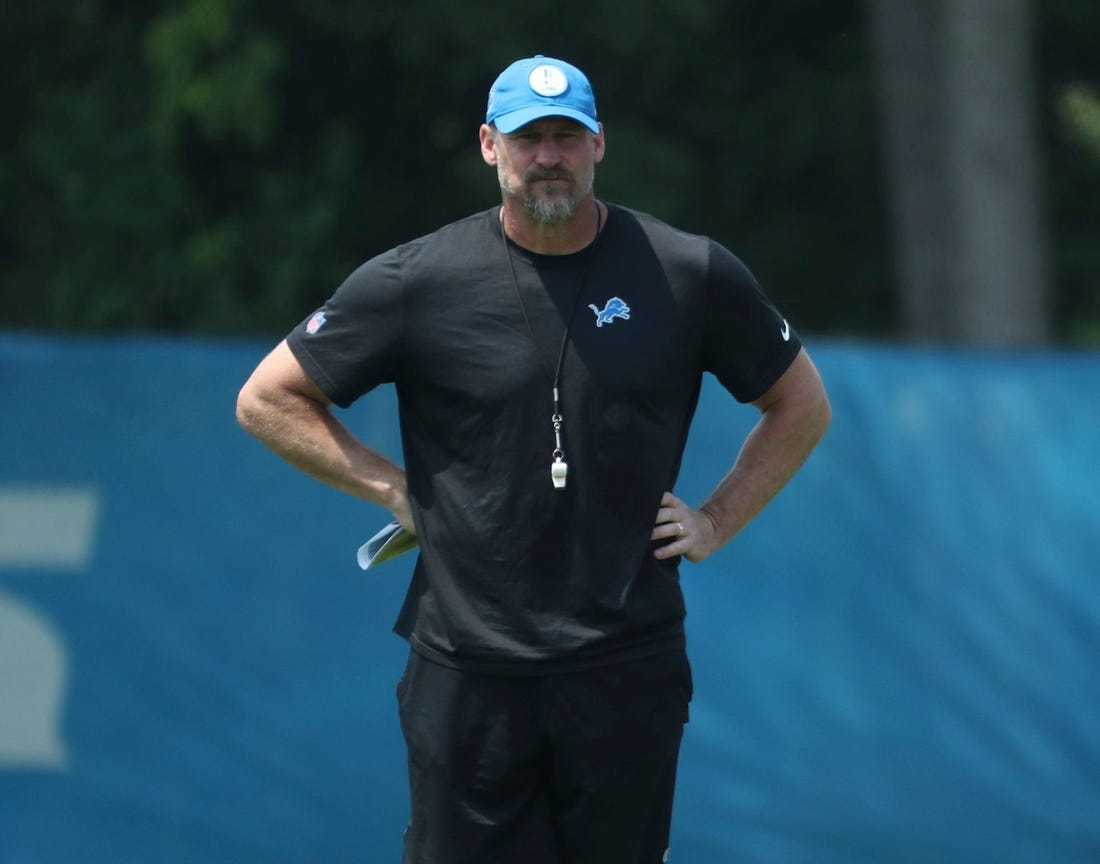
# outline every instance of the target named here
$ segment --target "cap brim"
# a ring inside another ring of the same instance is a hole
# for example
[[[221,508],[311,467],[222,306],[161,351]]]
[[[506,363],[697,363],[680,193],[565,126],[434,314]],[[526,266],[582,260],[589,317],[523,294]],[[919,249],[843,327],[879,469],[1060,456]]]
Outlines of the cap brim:
[[[578,110],[563,106],[549,104],[530,106],[500,115],[492,121],[500,132],[508,134],[533,121],[547,117],[563,117],[574,120],[583,125],[595,134],[599,134],[600,130],[598,122],[589,116]]]

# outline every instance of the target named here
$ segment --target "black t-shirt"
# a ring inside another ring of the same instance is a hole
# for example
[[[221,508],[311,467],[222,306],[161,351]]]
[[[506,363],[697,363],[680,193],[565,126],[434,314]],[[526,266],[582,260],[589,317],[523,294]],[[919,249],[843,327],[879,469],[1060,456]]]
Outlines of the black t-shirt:
[[[583,667],[663,650],[683,642],[684,607],[676,558],[658,562],[650,536],[663,491],[673,489],[705,370],[714,374],[739,402],[757,399],[782,375],[799,351],[800,342],[737,257],[710,239],[681,232],[647,215],[611,205],[605,229],[587,249],[564,257],[533,254],[503,239],[497,208],[477,214],[377,256],[357,269],[322,308],[291,332],[287,342],[307,372],[335,403],[345,407],[381,382],[394,382],[398,398],[404,459],[420,547],[416,570],[394,629],[429,658],[461,669],[518,673]],[[562,445],[569,472],[565,489],[554,489],[549,471],[555,446],[552,384],[566,327],[571,318],[559,379]]]

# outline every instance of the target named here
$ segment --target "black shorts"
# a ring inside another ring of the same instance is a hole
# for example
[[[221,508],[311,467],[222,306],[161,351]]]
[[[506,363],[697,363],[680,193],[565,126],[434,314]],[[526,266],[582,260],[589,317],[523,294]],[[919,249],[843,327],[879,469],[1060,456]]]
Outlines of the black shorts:
[[[682,650],[581,671],[532,677],[475,675],[436,664],[413,652],[397,689],[401,721],[408,750],[411,816],[405,837],[403,864],[659,864],[667,859],[676,766],[692,688],[690,668]]]

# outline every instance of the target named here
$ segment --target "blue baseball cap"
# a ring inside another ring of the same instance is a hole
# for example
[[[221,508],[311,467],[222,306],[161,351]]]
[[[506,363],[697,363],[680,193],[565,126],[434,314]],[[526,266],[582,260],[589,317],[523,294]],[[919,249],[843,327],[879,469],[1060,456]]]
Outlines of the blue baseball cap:
[[[573,119],[598,134],[599,127],[594,96],[588,79],[578,68],[566,62],[541,55],[515,61],[500,74],[490,89],[485,122],[493,124],[503,133],[510,133],[530,122],[547,116],[558,116]]]

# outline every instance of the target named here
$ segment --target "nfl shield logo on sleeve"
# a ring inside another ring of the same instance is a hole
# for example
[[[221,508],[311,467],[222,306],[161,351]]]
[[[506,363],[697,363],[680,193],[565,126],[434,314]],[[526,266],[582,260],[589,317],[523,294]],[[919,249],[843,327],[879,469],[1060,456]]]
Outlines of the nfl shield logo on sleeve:
[[[306,326],[306,332],[311,335],[315,334],[321,329],[325,322],[325,317],[324,312],[319,311],[311,317]]]

